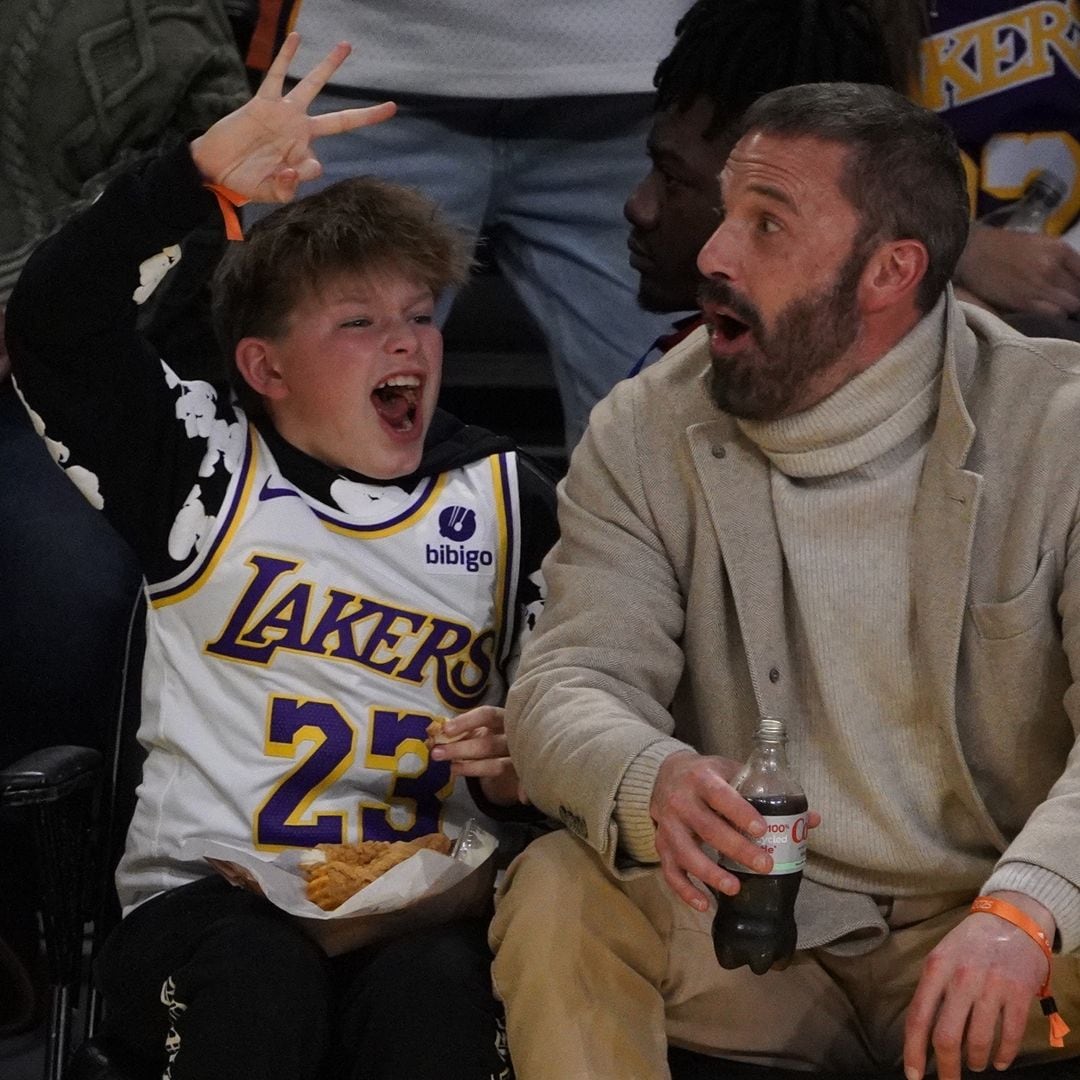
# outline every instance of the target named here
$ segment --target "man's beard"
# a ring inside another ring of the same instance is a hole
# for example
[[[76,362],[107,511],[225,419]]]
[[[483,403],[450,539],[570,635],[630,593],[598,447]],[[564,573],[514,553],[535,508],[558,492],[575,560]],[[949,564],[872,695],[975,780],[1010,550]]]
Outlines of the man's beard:
[[[765,329],[759,310],[721,279],[707,280],[699,290],[699,300],[724,306],[749,328],[742,351],[712,359],[710,394],[719,408],[741,419],[772,420],[813,403],[800,404],[813,378],[836,362],[853,343],[862,327],[856,298],[859,280],[868,254],[865,246],[858,243],[829,286],[819,292],[797,298],[778,314],[771,332]]]

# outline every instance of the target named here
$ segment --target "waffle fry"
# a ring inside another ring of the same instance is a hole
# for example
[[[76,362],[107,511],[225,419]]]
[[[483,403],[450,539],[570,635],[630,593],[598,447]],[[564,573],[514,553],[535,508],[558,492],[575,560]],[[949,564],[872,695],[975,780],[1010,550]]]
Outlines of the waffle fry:
[[[334,910],[357,892],[418,851],[426,849],[448,854],[450,850],[450,840],[440,832],[407,841],[369,841],[354,845],[318,845],[317,849],[325,854],[325,861],[304,865],[302,869],[307,880],[306,888],[308,899],[324,910]]]
[[[434,717],[427,726],[426,731],[426,741],[429,746],[454,742],[467,736],[468,732],[463,733],[453,737],[446,736],[443,730],[446,722],[446,718],[440,717]]]

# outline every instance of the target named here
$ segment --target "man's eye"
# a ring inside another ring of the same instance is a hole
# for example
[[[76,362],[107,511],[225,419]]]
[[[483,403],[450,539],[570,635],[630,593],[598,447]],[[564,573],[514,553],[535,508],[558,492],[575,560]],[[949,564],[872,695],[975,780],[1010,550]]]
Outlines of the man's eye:
[[[774,219],[770,217],[762,217],[759,222],[759,231],[766,234],[773,234],[780,231],[781,227],[779,223]]]
[[[356,328],[366,328],[372,326],[372,320],[362,317],[356,319],[348,320],[342,324],[343,327]]]
[[[425,326],[430,325],[434,322],[434,314],[426,313],[412,316],[412,321],[418,325],[421,325]]]

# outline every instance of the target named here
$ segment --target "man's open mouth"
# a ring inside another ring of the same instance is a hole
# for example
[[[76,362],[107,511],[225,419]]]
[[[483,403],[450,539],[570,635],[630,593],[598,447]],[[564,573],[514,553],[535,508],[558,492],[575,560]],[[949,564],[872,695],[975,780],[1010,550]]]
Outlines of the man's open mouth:
[[[372,393],[371,398],[377,413],[394,430],[404,433],[408,432],[414,427],[419,403],[421,383],[417,376],[394,376],[379,384]]]
[[[750,329],[747,324],[728,314],[719,314],[714,321],[715,330],[728,341],[735,341]]]

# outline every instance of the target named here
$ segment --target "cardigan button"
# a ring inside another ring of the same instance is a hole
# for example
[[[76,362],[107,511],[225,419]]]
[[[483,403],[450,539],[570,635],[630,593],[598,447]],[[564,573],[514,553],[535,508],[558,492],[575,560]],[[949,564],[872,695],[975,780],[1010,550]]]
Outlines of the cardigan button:
[[[768,677],[773,684],[780,682],[781,674],[778,668],[774,667],[769,670]]]
[[[723,445],[713,446],[711,452],[713,457],[717,459],[722,459],[726,457],[726,449]]]

